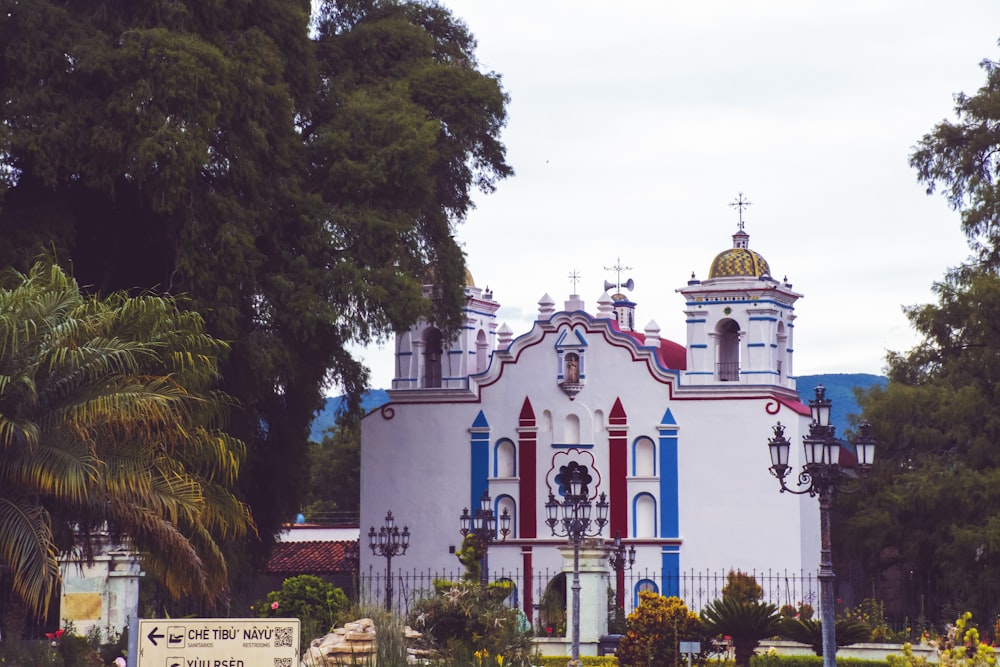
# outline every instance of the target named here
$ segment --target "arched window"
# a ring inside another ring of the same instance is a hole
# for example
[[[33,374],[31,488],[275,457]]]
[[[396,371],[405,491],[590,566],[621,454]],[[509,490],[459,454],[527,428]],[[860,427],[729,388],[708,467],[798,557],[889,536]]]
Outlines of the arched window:
[[[564,432],[562,440],[563,444],[578,444],[582,441],[580,439],[581,434],[580,429],[580,419],[578,415],[574,414],[570,414],[566,416],[564,424]]]
[[[650,579],[641,579],[634,585],[633,600],[633,608],[639,606],[639,593],[643,591],[649,591],[655,593],[659,593],[659,588],[656,583],[656,582]]]
[[[476,342],[475,368],[471,374],[482,373],[487,369],[489,353],[486,331],[480,330],[477,335]]]
[[[511,609],[517,609],[519,604],[518,595],[518,590],[516,584],[510,578],[502,577],[496,580],[496,584],[507,584],[510,588],[510,594],[503,600],[503,605]]]
[[[432,327],[425,330],[423,337],[424,343],[424,377],[423,388],[441,388],[442,382],[443,334],[437,329]]]
[[[633,476],[638,477],[655,477],[656,473],[655,462],[655,450],[653,441],[647,437],[640,437],[634,442],[633,449]]]
[[[516,477],[516,469],[515,446],[511,440],[506,438],[497,442],[495,449],[495,477],[500,478],[512,478]]]
[[[635,538],[646,538],[657,537],[656,506],[656,500],[651,494],[645,493],[637,495],[634,500],[634,523],[633,530]]]
[[[733,319],[724,319],[719,322],[716,328],[717,340],[717,376],[719,381],[738,381],[740,374],[740,357],[739,324]]]
[[[496,513],[498,532],[501,525],[500,519],[505,511],[510,518],[510,522],[509,526],[510,532],[506,539],[516,539],[517,535],[517,518],[516,503],[513,497],[506,495],[502,495],[497,498],[495,511]],[[498,534],[498,539],[503,539],[503,536]]]

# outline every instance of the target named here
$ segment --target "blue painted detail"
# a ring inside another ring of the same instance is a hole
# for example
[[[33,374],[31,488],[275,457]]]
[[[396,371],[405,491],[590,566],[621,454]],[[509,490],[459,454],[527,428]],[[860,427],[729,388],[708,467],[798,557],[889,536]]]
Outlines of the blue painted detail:
[[[411,352],[399,352],[398,355],[399,356],[403,357],[406,356],[413,356],[413,353]]]
[[[660,426],[668,425],[672,425],[676,427],[677,423],[669,407],[668,407],[665,412],[661,419]]]
[[[561,444],[553,443],[550,448],[557,449],[574,449],[572,448],[589,449],[594,448],[595,444]]]
[[[777,375],[777,371],[741,371],[741,375]]]
[[[655,446],[650,438],[644,436],[640,436],[635,439],[632,444],[632,469],[631,473],[633,477],[637,476],[636,464],[637,460],[637,448],[640,442],[648,442],[652,448],[653,456],[653,474],[656,475],[657,465],[657,454]]]
[[[686,323],[705,323],[707,320],[704,318],[697,318],[695,319],[688,319],[687,318]]]
[[[515,443],[509,438],[502,438],[494,445],[494,453],[493,464],[494,476],[499,477],[498,460],[500,447],[505,444],[510,444],[513,452],[513,458],[512,462],[513,466],[513,476],[517,477],[518,474],[517,469],[517,448]]]
[[[748,321],[769,321],[771,322],[778,321],[778,318],[771,316],[751,316]]]
[[[685,375],[714,375],[714,372],[710,371],[705,371],[699,372],[692,371],[688,372],[685,372]]]
[[[705,344],[691,344],[690,347],[692,348],[703,349],[707,349],[709,345]]]
[[[769,299],[730,299],[720,300],[687,301],[686,305],[690,307],[702,307],[719,304],[769,304],[788,311],[794,311],[793,307],[787,304],[777,301]]]
[[[483,412],[480,410],[471,427],[470,442],[471,458],[469,475],[470,485],[470,491],[469,508],[477,507],[484,492],[488,490],[490,450],[490,435],[488,423]]]
[[[637,522],[638,511],[637,510],[639,500],[643,498],[648,498],[652,500],[654,505],[654,517],[655,517],[659,508],[655,497],[649,493],[639,493],[634,496],[632,501],[633,505],[632,512],[633,521],[632,530],[633,535],[641,534]],[[654,533],[657,533],[652,537],[660,537],[659,526],[654,524]]]
[[[773,343],[769,345],[771,348],[775,349],[779,346],[775,343]]]
[[[659,438],[661,467],[660,471],[660,524],[659,535],[666,537],[679,537],[678,438],[677,430],[665,430],[660,431]]]
[[[644,590],[648,590],[659,594],[659,588],[654,580],[650,579],[641,579],[635,583],[633,591],[633,608],[639,606],[639,593]]]
[[[511,505],[511,510],[510,515],[511,519],[510,524],[511,537],[515,538],[518,534],[517,529],[517,514],[518,516],[516,501],[513,497],[508,494],[504,494],[497,497],[494,504],[494,516],[497,517],[497,528],[500,528],[499,518],[500,516],[500,501],[506,499],[510,501]]]
[[[575,349],[588,347],[588,343],[581,333],[575,329],[571,329],[562,332],[555,342],[555,347],[558,349]],[[576,341],[567,341],[571,334],[575,335]]]
[[[679,548],[674,546],[665,546],[662,551],[661,558],[661,566],[663,586],[663,595],[668,597],[680,595],[680,557]]]
[[[766,347],[766,343],[748,343],[747,347],[750,348],[761,348]]]
[[[482,311],[468,308],[464,308],[462,312],[488,317],[494,320],[497,314],[486,311]]]

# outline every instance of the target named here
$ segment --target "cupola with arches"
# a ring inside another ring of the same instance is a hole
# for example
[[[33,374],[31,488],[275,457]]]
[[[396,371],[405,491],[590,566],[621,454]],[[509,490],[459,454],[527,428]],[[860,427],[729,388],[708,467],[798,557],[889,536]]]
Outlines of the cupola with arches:
[[[694,272],[686,286],[676,290],[685,296],[687,328],[687,364],[684,377],[687,383],[701,385],[730,384],[778,385],[794,390],[793,359],[794,303],[801,297],[787,280],[779,281],[772,277],[770,265],[762,255],[749,247],[750,235],[743,229],[742,208],[748,205],[740,196],[741,216],[738,230],[732,237],[732,247],[718,253],[710,264],[707,279],[699,280]]]

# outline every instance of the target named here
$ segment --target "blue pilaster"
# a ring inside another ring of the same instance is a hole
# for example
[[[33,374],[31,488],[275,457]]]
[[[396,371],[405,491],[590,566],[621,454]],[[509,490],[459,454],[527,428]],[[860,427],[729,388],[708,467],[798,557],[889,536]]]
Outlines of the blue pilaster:
[[[484,413],[480,410],[470,429],[470,448],[471,452],[470,479],[470,496],[469,507],[473,510],[478,507],[482,495],[488,488],[488,481],[490,474],[490,428]]]

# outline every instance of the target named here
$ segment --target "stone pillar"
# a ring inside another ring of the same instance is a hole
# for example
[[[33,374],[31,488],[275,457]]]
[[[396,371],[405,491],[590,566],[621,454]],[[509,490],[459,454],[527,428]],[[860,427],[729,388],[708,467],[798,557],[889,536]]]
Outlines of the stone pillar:
[[[580,596],[580,655],[594,656],[598,655],[598,643],[601,636],[607,634],[609,571],[607,550],[600,538],[583,539],[580,548],[579,556]],[[566,544],[558,548],[563,557],[563,570],[566,574],[567,596],[567,639],[572,637],[572,591],[574,554],[572,544]]]

